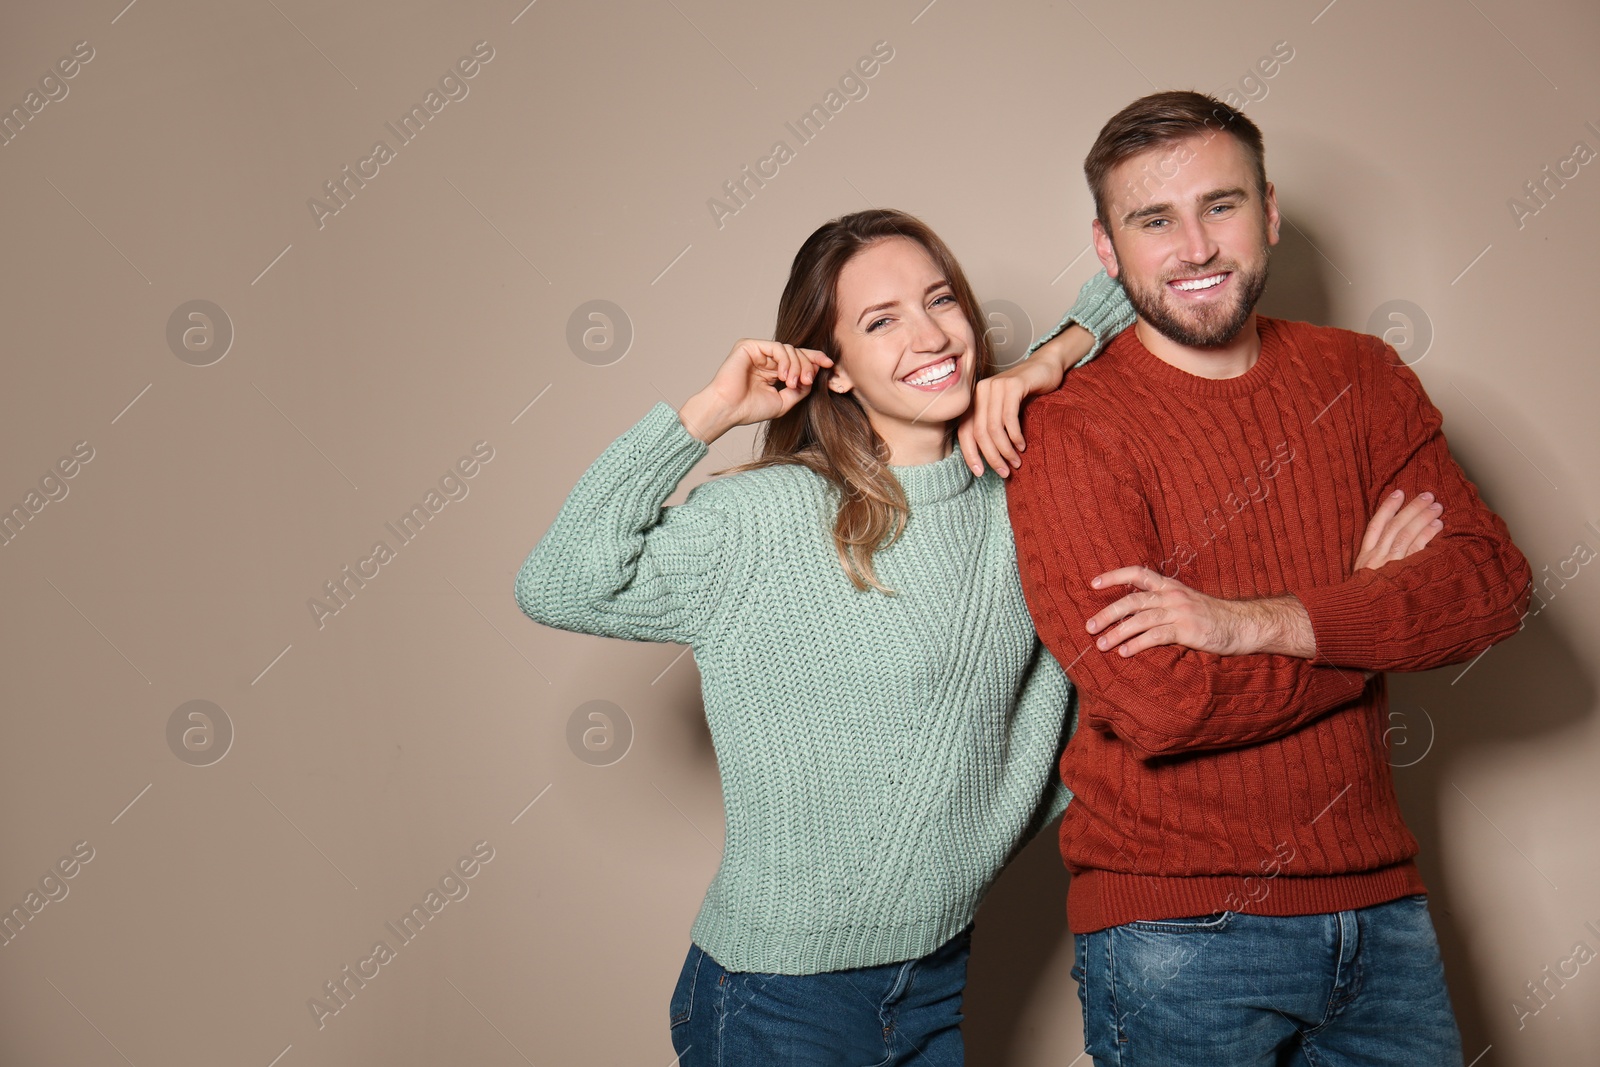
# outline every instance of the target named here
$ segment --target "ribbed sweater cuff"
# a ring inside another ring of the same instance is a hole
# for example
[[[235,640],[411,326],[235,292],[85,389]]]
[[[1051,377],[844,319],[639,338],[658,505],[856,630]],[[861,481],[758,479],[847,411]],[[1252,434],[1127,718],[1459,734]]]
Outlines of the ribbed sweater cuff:
[[[641,472],[649,474],[648,485],[638,485],[637,490],[653,490],[664,487],[663,499],[709,451],[709,445],[692,435],[684,426],[675,409],[665,402],[659,401],[620,440],[628,441],[629,449],[643,457],[638,466]]]
[[[1313,664],[1365,669],[1377,661],[1376,648],[1381,635],[1373,613],[1371,582],[1352,579],[1335,585],[1291,590],[1304,607],[1309,619],[1316,648]]]
[[[1026,355],[1030,355],[1038,348],[1052,339],[1075,321],[1094,336],[1094,344],[1089,353],[1074,366],[1080,366],[1098,354],[1112,338],[1132,324],[1136,316],[1128,302],[1119,282],[1101,270],[1081,287],[1076,301],[1055,327],[1035,341],[1028,349]]]

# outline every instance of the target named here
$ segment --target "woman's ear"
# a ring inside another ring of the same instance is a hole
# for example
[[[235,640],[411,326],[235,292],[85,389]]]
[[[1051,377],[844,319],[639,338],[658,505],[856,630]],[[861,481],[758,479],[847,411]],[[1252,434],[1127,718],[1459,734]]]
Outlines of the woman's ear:
[[[846,370],[840,365],[835,356],[835,363],[828,375],[827,387],[832,392],[842,394],[849,393],[853,389],[853,385]]]

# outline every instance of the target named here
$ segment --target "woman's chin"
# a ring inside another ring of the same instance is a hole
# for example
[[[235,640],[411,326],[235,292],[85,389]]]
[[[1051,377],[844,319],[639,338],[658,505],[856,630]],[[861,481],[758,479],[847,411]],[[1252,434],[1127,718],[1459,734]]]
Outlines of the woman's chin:
[[[959,420],[970,409],[972,402],[972,390],[963,383],[936,394],[931,394],[921,405],[909,406],[902,413],[903,421],[921,425],[950,423]]]

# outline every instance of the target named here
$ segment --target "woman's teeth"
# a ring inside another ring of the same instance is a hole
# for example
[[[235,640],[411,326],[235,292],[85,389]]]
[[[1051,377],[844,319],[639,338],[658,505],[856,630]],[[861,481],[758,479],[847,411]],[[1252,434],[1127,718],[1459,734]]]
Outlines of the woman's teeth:
[[[1174,287],[1182,291],[1194,291],[1206,289],[1221,283],[1229,275],[1226,272],[1202,278],[1177,281],[1172,283]]]
[[[917,386],[935,384],[947,378],[955,372],[957,362],[952,358],[926,368],[916,374],[902,380],[907,384]]]

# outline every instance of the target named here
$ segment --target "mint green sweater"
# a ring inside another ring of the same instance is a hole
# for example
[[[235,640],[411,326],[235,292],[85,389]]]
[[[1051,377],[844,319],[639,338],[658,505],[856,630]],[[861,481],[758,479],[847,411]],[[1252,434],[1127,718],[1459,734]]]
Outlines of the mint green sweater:
[[[724,476],[698,486],[675,508],[663,503],[709,449],[660,402],[590,465],[517,575],[514,592],[524,613],[549,626],[612,637],[688,644],[694,651],[724,792],[726,828],[723,858],[690,933],[693,940],[728,970],[805,974],[890,963],[926,955],[970,922],[985,889],[1026,838],[1059,815],[1071,797],[1054,769],[1075,721],[1070,683],[1035,634],[1022,593],[1001,478],[990,471],[975,479],[959,451],[929,465],[889,467],[905,491],[911,514],[901,538],[874,556],[876,573],[896,595],[854,589],[837,561],[830,534],[835,503],[825,480],[802,466],[780,466]],[[1086,285],[1073,312],[1104,343],[1131,320],[1120,286],[1101,275]]]

